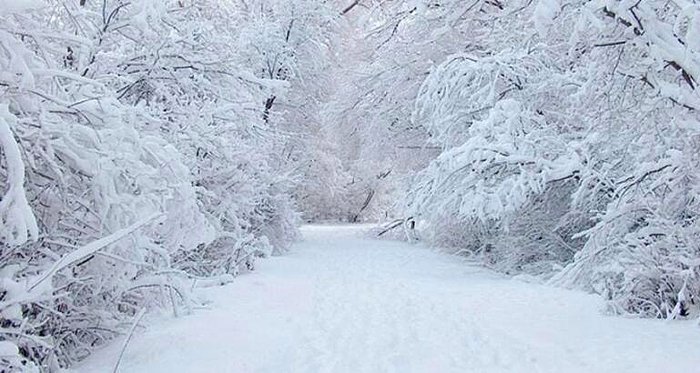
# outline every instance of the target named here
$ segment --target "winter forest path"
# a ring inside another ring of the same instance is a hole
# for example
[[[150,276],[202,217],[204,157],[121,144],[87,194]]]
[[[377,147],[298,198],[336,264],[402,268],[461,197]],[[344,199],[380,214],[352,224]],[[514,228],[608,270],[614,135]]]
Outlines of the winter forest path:
[[[261,261],[257,272],[239,277],[229,286],[206,289],[203,295],[211,301],[211,307],[177,319],[162,320],[133,337],[121,363],[120,372],[459,372],[692,372],[700,368],[700,329],[692,322],[666,322],[655,320],[636,320],[605,316],[600,313],[602,302],[595,296],[508,279],[464,263],[459,259],[406,243],[365,239],[359,227],[335,226],[310,226],[303,229],[305,240],[296,244],[288,255]],[[76,368],[77,372],[110,372],[121,347],[119,340]]]

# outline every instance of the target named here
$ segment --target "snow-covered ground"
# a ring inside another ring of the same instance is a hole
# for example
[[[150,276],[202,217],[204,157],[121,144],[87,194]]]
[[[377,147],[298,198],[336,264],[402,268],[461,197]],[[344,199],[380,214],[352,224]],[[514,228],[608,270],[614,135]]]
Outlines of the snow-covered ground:
[[[294,246],[291,254],[262,261],[255,273],[239,277],[232,285],[204,290],[212,306],[188,316],[151,322],[146,330],[133,336],[120,366],[120,372],[549,372],[696,372],[700,370],[700,329],[695,322],[670,322],[612,317],[601,314],[602,302],[595,296],[508,279],[462,262],[457,258],[405,243],[364,239],[358,227],[310,226],[303,229],[305,240]],[[76,368],[77,372],[111,372],[121,346],[118,341],[101,351]]]

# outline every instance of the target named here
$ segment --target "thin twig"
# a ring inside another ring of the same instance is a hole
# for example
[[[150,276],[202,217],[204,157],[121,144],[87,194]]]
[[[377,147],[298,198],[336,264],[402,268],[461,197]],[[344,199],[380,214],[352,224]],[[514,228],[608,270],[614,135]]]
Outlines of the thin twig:
[[[125,340],[123,344],[117,361],[112,372],[117,373],[119,366],[124,354],[127,347],[130,341],[137,326],[145,314],[147,308],[143,307],[136,316],[135,320],[131,327]]]

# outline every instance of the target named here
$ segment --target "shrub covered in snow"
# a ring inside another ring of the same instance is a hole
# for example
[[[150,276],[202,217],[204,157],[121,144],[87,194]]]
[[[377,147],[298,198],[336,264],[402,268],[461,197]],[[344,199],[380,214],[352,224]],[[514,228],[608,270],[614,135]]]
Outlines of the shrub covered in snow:
[[[245,54],[255,47],[240,44],[266,41],[241,37],[262,19],[285,30],[291,20],[252,4],[222,1],[52,1],[13,1],[0,12],[0,259],[0,371],[52,371],[82,359],[104,342],[122,333],[142,308],[167,307],[177,314],[188,310],[192,303],[188,293],[194,284],[214,275],[223,278],[253,268],[255,257],[282,252],[297,235],[295,206],[291,193],[298,183],[295,169],[280,156],[289,141],[277,130],[289,119],[265,102],[271,97],[285,97],[291,85],[286,77],[265,75]],[[325,27],[307,6],[291,9],[292,23],[308,32]],[[284,46],[286,55],[294,60],[298,45]]]
[[[470,35],[433,67],[418,93],[412,121],[426,130],[432,143],[443,149],[442,154],[414,179],[406,197],[407,215],[415,216],[425,229],[424,236],[480,255],[486,262],[506,272],[529,272],[551,277],[553,283],[584,288],[604,295],[615,312],[669,318],[697,314],[700,309],[700,252],[697,245],[698,223],[697,190],[700,111],[700,95],[696,87],[700,74],[700,50],[695,42],[700,9],[696,3],[651,1],[631,3],[607,1],[589,3],[544,1],[530,2],[452,2],[415,8],[416,19],[443,20],[442,38],[466,32]]]

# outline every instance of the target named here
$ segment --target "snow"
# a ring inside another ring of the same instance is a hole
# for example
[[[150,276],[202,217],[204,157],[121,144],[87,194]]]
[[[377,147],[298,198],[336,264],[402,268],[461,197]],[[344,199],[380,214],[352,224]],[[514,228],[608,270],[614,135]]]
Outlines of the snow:
[[[4,241],[11,245],[24,244],[28,239],[36,240],[38,236],[38,228],[36,220],[31,208],[28,203],[24,188],[25,176],[25,168],[19,147],[10,126],[16,122],[16,118],[10,113],[7,104],[0,104],[0,148],[4,154],[7,173],[7,191],[0,198],[0,241]],[[2,159],[3,154],[0,154],[0,162]]]
[[[541,0],[537,2],[533,16],[534,25],[538,33],[542,36],[546,36],[549,29],[555,17],[557,16],[561,9],[561,3],[557,0]]]
[[[114,233],[92,242],[69,253],[54,262],[53,266],[45,273],[41,274],[28,288],[30,292],[41,285],[45,281],[50,278],[62,269],[66,268],[70,264],[85,258],[110,245],[124,238],[138,229],[162,216],[162,214],[155,214]]]
[[[399,242],[370,240],[364,235],[362,226],[308,226],[303,228],[304,240],[293,247],[290,254],[262,261],[256,272],[239,277],[231,285],[197,290],[211,301],[207,308],[176,319],[151,320],[145,331],[139,331],[130,341],[120,365],[120,372],[529,372],[630,372],[695,371],[700,364],[700,329],[692,322],[630,319],[606,316],[601,313],[603,302],[596,296],[506,278],[453,257],[423,247]],[[111,372],[122,343],[113,343],[74,368],[74,372]]]
[[[0,356],[2,356],[15,355],[19,353],[18,349],[16,345],[8,341],[0,341]]]
[[[41,0],[0,0],[0,7],[3,11],[14,12],[22,11],[30,9],[38,8],[44,5]]]

